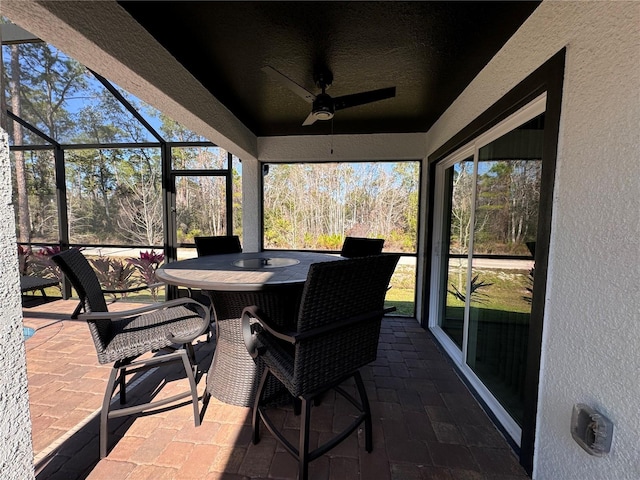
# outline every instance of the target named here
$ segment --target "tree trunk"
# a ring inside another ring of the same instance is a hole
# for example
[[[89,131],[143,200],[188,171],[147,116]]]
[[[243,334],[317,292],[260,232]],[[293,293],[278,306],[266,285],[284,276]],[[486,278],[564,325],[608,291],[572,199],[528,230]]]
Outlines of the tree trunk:
[[[25,166],[24,152],[16,150],[14,152],[17,189],[18,234],[17,237],[19,242],[31,243],[31,227]],[[11,56],[12,74],[10,82],[10,91],[12,112],[17,116],[21,116],[20,85],[20,76],[19,51],[17,45],[11,45]],[[22,126],[17,122],[13,122],[13,129],[14,145],[23,145]]]

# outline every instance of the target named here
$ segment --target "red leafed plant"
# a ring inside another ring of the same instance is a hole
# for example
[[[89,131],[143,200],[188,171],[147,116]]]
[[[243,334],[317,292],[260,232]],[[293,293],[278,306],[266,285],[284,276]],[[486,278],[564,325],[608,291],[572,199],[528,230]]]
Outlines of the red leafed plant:
[[[20,275],[26,275],[29,273],[28,270],[32,254],[31,248],[26,246],[18,245],[18,251],[19,269]]]
[[[99,257],[91,258],[90,262],[94,269],[101,285],[104,290],[115,290],[122,291],[117,293],[109,292],[114,298],[114,302],[117,298],[117,294],[123,297],[127,297],[127,290],[135,286],[137,282],[134,276],[135,270],[133,266],[120,259],[100,255]]]
[[[164,253],[157,253],[152,249],[149,253],[149,251],[140,252],[139,258],[127,258],[128,263],[134,266],[149,287],[154,300],[157,300],[157,293],[158,287],[153,285],[157,283],[156,274],[156,270],[164,261]]]
[[[58,266],[51,260],[51,256],[61,251],[60,246],[46,246],[33,248],[26,246],[18,245],[19,270],[21,275],[32,275],[47,278],[54,278],[62,282],[63,275]]]

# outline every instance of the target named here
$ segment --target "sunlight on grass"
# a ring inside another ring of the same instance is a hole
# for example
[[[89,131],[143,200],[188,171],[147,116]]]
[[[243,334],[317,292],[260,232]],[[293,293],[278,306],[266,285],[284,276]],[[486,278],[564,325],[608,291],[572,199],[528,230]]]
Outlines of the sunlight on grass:
[[[397,310],[392,314],[415,317],[415,265],[412,260],[411,263],[399,263],[390,282],[391,287],[387,293],[385,305],[395,306]]]

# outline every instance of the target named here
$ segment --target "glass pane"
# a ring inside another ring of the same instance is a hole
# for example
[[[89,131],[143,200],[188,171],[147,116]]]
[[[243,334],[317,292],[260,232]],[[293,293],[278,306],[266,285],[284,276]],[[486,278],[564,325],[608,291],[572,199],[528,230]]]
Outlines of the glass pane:
[[[228,169],[228,156],[227,151],[219,147],[207,146],[199,146],[195,147],[172,147],[172,169],[177,170],[212,169]]]
[[[468,263],[467,255],[469,251],[473,180],[473,156],[461,161],[452,166],[445,171],[445,204],[443,210],[445,216],[442,241],[443,265],[441,276],[441,302],[439,310],[442,314],[439,320],[439,325],[458,347],[462,350],[465,299],[466,292]]]
[[[51,143],[44,138],[33,133],[18,122],[6,115],[5,118],[9,144],[11,146],[28,146],[33,147],[43,145],[47,145],[51,146]],[[6,128],[3,125],[2,128]]]
[[[177,260],[184,260],[188,259],[195,258],[198,256],[195,247],[190,248],[190,247],[183,246],[177,249]]]
[[[11,81],[6,83],[7,106],[10,110],[46,135],[62,144],[94,144],[157,141],[147,130],[85,67],[47,43],[25,43],[3,46],[4,68]],[[42,142],[36,135],[24,129],[23,137],[18,137],[11,131],[12,143],[16,145],[31,145]],[[139,102],[130,95],[125,95],[134,108],[141,109]]]
[[[385,306],[394,306],[397,308],[393,315],[398,315],[415,316],[415,294],[416,272],[416,256],[402,256],[399,261],[390,281],[390,288],[387,292],[385,300]]]
[[[243,211],[242,206],[242,164],[239,158],[233,155],[232,162],[232,175],[233,197],[232,201],[233,205],[232,213],[233,217],[233,229],[232,234],[237,235],[242,239],[242,215]]]
[[[119,92],[154,129],[166,142],[205,142],[209,140],[188,129],[165,115],[154,107],[139,99],[133,96],[115,84],[111,84]]]
[[[265,174],[263,194],[264,202],[264,246],[268,249],[282,249],[340,251],[345,236],[385,238],[384,251],[415,254],[417,247],[418,199],[420,163],[408,162],[373,162],[306,164],[269,164]],[[387,294],[387,304],[396,306],[398,314],[415,315],[415,257],[410,256],[401,258],[391,282],[392,287]]]
[[[85,149],[66,152],[66,179],[71,243],[133,245],[163,246],[162,198],[160,149]]]
[[[178,243],[194,243],[194,236],[209,236],[226,235],[227,231],[226,194],[226,178],[222,176],[178,176],[175,181],[176,187],[176,219],[177,239]]]
[[[527,348],[531,304],[532,272],[533,264],[529,259],[501,260],[477,256],[514,254],[531,257],[527,244],[536,240],[540,185],[543,117],[542,115],[480,149],[476,193],[472,273],[468,290],[470,297],[467,363],[519,425],[522,425]]]
[[[53,152],[45,150],[35,151],[11,151],[13,202],[16,218],[16,234],[19,242],[50,243],[56,243],[59,237],[58,226],[58,212],[56,198],[54,157]]]
[[[417,238],[419,162],[378,162],[373,163],[287,164],[270,164],[268,172],[264,177],[264,248],[331,250],[340,250],[345,236],[385,238],[384,251],[416,253]]]

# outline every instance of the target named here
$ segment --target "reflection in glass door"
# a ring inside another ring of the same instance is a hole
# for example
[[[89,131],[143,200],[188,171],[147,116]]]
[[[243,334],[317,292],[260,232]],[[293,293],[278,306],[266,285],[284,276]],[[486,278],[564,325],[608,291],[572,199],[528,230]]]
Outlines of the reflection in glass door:
[[[543,119],[542,115],[479,149],[474,214],[472,273],[470,285],[468,339],[466,362],[518,424],[522,426],[528,336],[531,308],[530,290],[533,286],[530,261],[523,259],[531,256],[527,243],[535,242],[537,230],[542,158],[542,137]],[[506,259],[495,258],[504,255]]]
[[[459,361],[462,371],[474,384],[490,406],[500,410],[497,417],[507,419],[512,426],[508,431],[515,432],[522,428],[528,339],[533,286],[534,251],[537,232],[541,175],[544,119],[543,107],[538,106],[525,117],[496,129],[442,162],[436,169],[436,212],[434,228],[433,290],[431,320],[435,333],[453,357]]]

